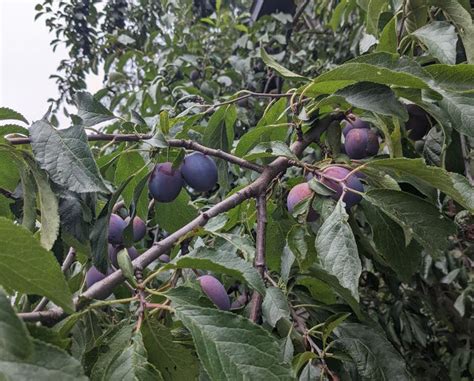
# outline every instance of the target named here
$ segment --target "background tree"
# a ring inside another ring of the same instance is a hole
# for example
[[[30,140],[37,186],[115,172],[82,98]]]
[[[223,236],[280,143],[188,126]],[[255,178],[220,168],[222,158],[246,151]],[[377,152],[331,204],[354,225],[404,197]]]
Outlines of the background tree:
[[[354,1],[298,1],[294,12],[252,16],[256,1],[96,1],[44,2],[35,9],[56,37],[51,46],[65,44],[70,54],[53,76],[61,93],[43,119],[30,124],[16,111],[0,108],[0,119],[13,122],[1,125],[0,158],[0,284],[5,289],[0,295],[0,374],[6,378],[65,379],[239,379],[378,380],[433,379],[471,380],[474,374],[472,301],[473,285],[474,193],[472,175],[474,44],[471,4],[460,0]],[[93,95],[84,91],[90,73],[104,74],[104,88]],[[71,128],[56,129],[59,111],[71,117]]]

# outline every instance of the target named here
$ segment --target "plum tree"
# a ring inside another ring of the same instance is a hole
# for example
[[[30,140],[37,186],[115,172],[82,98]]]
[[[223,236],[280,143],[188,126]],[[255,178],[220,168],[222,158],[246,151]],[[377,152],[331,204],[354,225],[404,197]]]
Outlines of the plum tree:
[[[99,271],[95,266],[91,266],[91,268],[87,271],[85,279],[86,279],[86,284],[87,288],[89,288],[94,284],[104,279],[106,275]]]
[[[172,162],[164,162],[166,163],[157,164],[151,174],[148,185],[149,186],[149,190],[154,199],[159,202],[172,202],[179,194],[183,185],[183,180],[180,171],[172,168]]]
[[[224,310],[230,310],[230,300],[228,295],[223,285],[219,280],[214,277],[210,275],[204,275],[200,277],[199,276],[198,280],[203,291],[208,297],[219,309]]]
[[[287,199],[287,208],[290,213],[292,213],[296,205],[306,199],[313,196],[313,192],[309,186],[308,183],[304,182],[293,187],[288,194]],[[307,218],[307,222],[312,222],[316,220],[318,216],[314,209],[310,208]]]
[[[352,159],[362,159],[368,156],[373,156],[377,154],[379,149],[379,143],[377,134],[373,131],[369,129],[361,128],[353,128],[348,132],[346,136],[344,145],[346,154]]]
[[[118,267],[118,265],[117,256],[120,251],[124,249],[124,247],[122,246],[116,246],[108,244],[108,253],[109,259],[113,266]],[[135,247],[131,247],[126,249],[131,260],[132,260],[136,259],[139,255],[139,254]]]
[[[123,240],[123,232],[127,224],[119,215],[115,214],[111,214],[109,221],[108,230],[108,242],[112,244],[118,245],[122,244]]]
[[[185,182],[190,186],[197,191],[203,192],[208,191],[214,188],[217,182],[218,178],[217,166],[212,158],[199,152],[195,152],[186,156],[181,167],[181,172]]]
[[[405,127],[408,133],[408,137],[413,140],[419,140],[423,138],[427,134],[431,127],[431,123],[429,114],[425,110],[419,106],[414,104],[407,104],[406,107],[409,117],[408,121],[406,122]]]
[[[368,122],[364,121],[353,114],[347,114],[346,119],[342,121],[343,127],[344,125],[342,132],[344,136],[348,136],[347,135],[351,130],[356,129],[370,129],[370,125]]]
[[[145,223],[140,217],[136,216],[133,220],[133,239],[135,242],[140,240],[143,239],[146,233],[146,225]],[[130,220],[130,217],[126,217],[125,222],[128,224]]]
[[[350,173],[349,169],[339,166],[334,165],[328,167],[323,170],[323,174],[333,179],[330,179],[323,176],[321,180],[324,184],[335,191],[335,192],[331,197],[337,201],[341,196],[343,191],[343,184],[338,180],[342,180]],[[344,182],[346,187],[363,193],[364,188],[358,177],[353,174],[348,177]],[[360,195],[347,191],[343,197],[347,209],[360,202],[362,198]]]

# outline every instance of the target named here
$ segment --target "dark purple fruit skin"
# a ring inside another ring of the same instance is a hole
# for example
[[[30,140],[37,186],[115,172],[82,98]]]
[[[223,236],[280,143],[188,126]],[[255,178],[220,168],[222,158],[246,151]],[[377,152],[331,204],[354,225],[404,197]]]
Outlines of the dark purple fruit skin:
[[[331,166],[324,169],[323,172],[326,175],[331,177],[335,179],[341,179],[345,178],[348,173],[351,171],[343,167],[337,166]],[[334,190],[336,192],[330,197],[338,201],[342,194],[342,187],[340,183],[323,177],[322,176],[321,180],[324,184]],[[346,192],[343,198],[347,209],[349,209],[354,205],[360,202],[362,198],[360,195],[350,192]],[[358,177],[352,174],[346,181],[347,187],[355,190],[361,192],[364,190],[363,186]]]
[[[409,104],[405,106],[410,117],[406,123],[405,127],[408,133],[408,137],[413,140],[419,140],[423,138],[427,134],[431,127],[430,120],[429,116],[424,109],[414,104]]]
[[[362,120],[353,114],[349,114],[346,118],[348,119],[341,121],[344,126],[342,132],[345,137],[351,130],[356,129],[369,129],[370,127],[369,123],[366,122]]]
[[[190,73],[190,77],[191,81],[195,81],[199,79],[200,77],[200,72],[198,70],[194,70]]]
[[[246,305],[248,298],[246,294],[242,294],[232,302],[231,307],[231,309],[238,309]]]
[[[86,284],[87,288],[89,288],[94,284],[102,280],[106,277],[106,275],[102,273],[94,266],[93,266],[87,271],[86,276]]]
[[[172,169],[172,163],[168,162],[156,165],[151,174],[148,185],[149,186],[149,190],[154,199],[159,202],[170,202],[176,199],[182,189],[183,181],[180,171]]]
[[[376,133],[369,129],[352,129],[346,134],[344,146],[346,154],[352,159],[361,159],[378,154],[379,146],[378,137]]]
[[[186,156],[181,167],[181,172],[185,182],[195,190],[201,192],[205,192],[214,188],[218,179],[218,172],[216,164],[212,158],[199,152],[196,152]]]
[[[308,184],[309,183],[302,183],[293,187],[288,194],[287,199],[287,208],[290,213],[292,213],[296,205],[302,201],[307,198],[312,197],[313,193]],[[312,222],[316,220],[318,216],[316,212],[310,207],[307,218],[307,222]]]
[[[146,233],[146,225],[142,219],[136,216],[133,221],[133,239],[135,242],[140,240],[143,239]],[[126,217],[125,221],[128,225],[130,218],[130,217]]]
[[[108,227],[108,241],[109,243],[118,245],[122,243],[123,241],[123,232],[127,224],[121,217],[116,214],[111,214]]]
[[[124,247],[120,246],[114,246],[109,244],[108,247],[108,251],[109,259],[113,266],[117,268],[118,268],[118,262],[117,258],[118,252],[125,248]],[[127,248],[127,251],[129,256],[132,261],[138,257],[139,255],[138,251],[133,247],[129,247],[131,248]]]
[[[209,275],[205,275],[198,278],[198,280],[203,291],[214,304],[220,309],[226,311],[230,309],[230,300],[224,287],[221,282],[214,277]]]
[[[163,254],[158,257],[159,261],[163,262],[164,263],[168,263],[170,262],[170,258],[169,255],[165,254]]]

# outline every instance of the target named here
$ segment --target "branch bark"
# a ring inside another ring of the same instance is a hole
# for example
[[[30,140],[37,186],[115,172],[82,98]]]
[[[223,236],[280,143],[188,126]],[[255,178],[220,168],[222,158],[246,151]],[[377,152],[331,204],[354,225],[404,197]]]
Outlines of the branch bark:
[[[210,218],[214,217],[231,209],[249,198],[254,197],[264,192],[272,180],[290,166],[289,160],[285,157],[279,157],[266,166],[260,176],[253,182],[222,201],[218,203],[178,230],[164,239],[158,242],[132,262],[135,269],[144,269],[161,255],[170,249],[184,236],[200,226],[204,226]],[[74,299],[74,303],[78,311],[85,307],[93,299],[102,299],[108,297],[112,292],[114,288],[125,280],[121,270],[118,270],[96,283],[82,294]],[[303,140],[292,144],[291,149],[296,156],[301,156],[305,148],[314,140],[319,139],[320,135],[324,132],[333,120],[342,120],[343,113],[331,114],[319,121],[315,127],[308,131]],[[19,313],[19,317],[26,321],[33,321],[50,322],[54,320],[58,321],[66,316],[63,310],[59,307],[55,307],[47,311],[41,312]]]
[[[209,148],[190,140],[178,139],[169,139],[167,142],[170,147],[183,148],[195,151],[198,151],[207,155],[216,157],[245,168],[261,173],[264,171],[262,166],[248,161],[218,149]],[[88,141],[113,141],[120,142],[124,141],[131,142],[145,141],[150,139],[154,136],[147,134],[92,134],[88,136]],[[31,144],[31,139],[27,137],[24,138],[11,138],[7,140],[12,144],[15,145]]]
[[[265,269],[266,263],[265,263],[266,225],[267,221],[266,200],[266,191],[259,194],[257,198],[257,220],[256,243],[256,251],[255,266],[261,277],[264,278]],[[258,323],[261,319],[261,311],[263,299],[262,295],[257,292],[253,292],[251,303],[250,318],[253,322]]]

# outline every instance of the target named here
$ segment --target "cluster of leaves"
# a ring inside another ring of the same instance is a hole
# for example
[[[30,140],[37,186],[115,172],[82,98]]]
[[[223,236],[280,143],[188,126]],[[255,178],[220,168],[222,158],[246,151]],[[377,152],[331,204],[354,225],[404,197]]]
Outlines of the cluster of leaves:
[[[65,96],[73,92],[78,115],[71,115],[72,127],[57,130],[51,114],[30,125],[20,113],[0,107],[0,119],[17,122],[0,126],[0,286],[0,375],[7,378],[66,379],[288,379],[407,380],[411,378],[470,380],[474,375],[472,332],[474,197],[465,150],[473,142],[474,39],[470,5],[465,1],[447,0],[304,2],[307,7],[296,24],[289,15],[274,14],[251,25],[240,1],[216,1],[214,12],[197,21],[193,1],[114,1],[98,12],[99,1],[60,3],[54,12],[50,0],[37,7],[48,16],[47,24],[73,47],[68,74],[58,81]],[[266,177],[218,157],[219,190],[202,194],[186,188],[172,203],[150,203],[145,184],[154,163],[172,161],[178,167],[190,140],[266,168],[284,159],[287,165],[262,185],[267,196],[265,217],[257,212],[256,201],[244,192]],[[153,256],[160,244],[176,236],[168,264],[150,260],[135,273],[128,262],[119,263],[121,268],[85,292],[84,275],[91,264],[104,271],[110,265],[107,253],[107,224],[112,210],[147,220],[149,234],[136,247],[142,255],[132,264]],[[332,162],[364,173],[363,201],[350,210],[330,198],[331,191],[315,179],[309,182],[315,196],[298,205],[290,215],[285,207],[289,187],[303,181],[307,171],[317,173]],[[355,162],[341,152],[340,112],[354,112],[377,127],[383,142],[379,156]],[[221,279],[233,299],[262,295],[260,325],[250,319],[257,297],[228,312],[215,308],[199,287],[195,277],[208,272]],[[431,114],[435,124],[422,142],[409,141],[404,127],[407,102],[418,104]],[[88,70],[95,71],[103,61],[107,86],[94,96],[80,90]],[[266,220],[264,279],[255,268],[257,218]],[[301,153],[293,148],[320,127],[322,134]],[[327,25],[337,32],[336,41],[314,42],[313,34],[334,36]],[[305,221],[311,207],[320,214],[316,222]],[[73,247],[75,256],[71,265],[61,267]],[[87,128],[96,132],[97,141],[88,141]],[[199,78],[189,80],[192,70],[199,70]],[[239,95],[252,104],[236,103]],[[128,282],[117,285],[122,272]],[[38,312],[45,303],[49,299],[46,312]],[[71,24],[78,30],[71,37]]]

